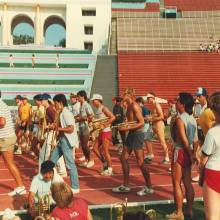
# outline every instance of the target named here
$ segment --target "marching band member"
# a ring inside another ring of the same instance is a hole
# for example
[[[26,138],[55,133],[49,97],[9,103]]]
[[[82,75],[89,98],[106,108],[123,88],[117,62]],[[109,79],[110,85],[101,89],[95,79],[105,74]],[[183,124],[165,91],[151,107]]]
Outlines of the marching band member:
[[[45,196],[50,196],[50,205],[55,203],[51,196],[51,192],[50,187],[51,189],[51,184],[57,182],[63,182],[63,178],[56,172],[55,165],[52,161],[46,160],[48,161],[44,161],[41,165],[40,173],[35,176],[32,180],[29,192],[28,198],[28,202],[29,214],[31,214],[31,216],[35,216],[39,213],[36,213],[36,208],[39,204],[39,199],[44,197]]]
[[[39,154],[39,170],[41,165],[45,160],[46,160],[50,159],[51,151],[51,150],[56,143],[55,136],[55,131],[48,126],[52,125],[55,122],[56,118],[56,111],[54,108],[54,107],[51,102],[51,97],[50,95],[45,93],[41,96],[42,100],[42,105],[44,106],[45,110],[46,118],[45,116],[46,121],[46,125],[44,125],[46,129],[45,137],[45,140]],[[61,157],[57,165],[58,172],[60,175],[64,177],[67,176],[66,168],[63,157]]]
[[[44,135],[43,133],[44,127],[43,122],[44,124],[45,114],[45,110],[42,104],[42,97],[40,94],[33,96],[33,99],[35,103],[37,108],[32,112],[33,133],[33,134],[31,142],[31,148],[36,155],[39,155],[39,151],[41,142]]]
[[[156,98],[154,93],[152,92],[150,93],[148,93],[146,97],[148,102],[151,104],[153,104],[153,114],[149,116],[146,117],[149,122],[152,122],[153,130],[154,132],[157,136],[162,147],[163,147],[164,153],[164,159],[160,162],[163,164],[167,164],[170,162],[169,157],[168,147],[165,140],[165,134],[164,130],[165,128],[164,119],[164,115],[160,104],[156,102],[155,98]],[[148,147],[148,154],[152,156],[153,155],[152,146],[149,142]]]
[[[142,190],[136,193],[140,196],[151,194],[154,192],[152,188],[149,169],[148,171],[144,163],[144,134],[143,132],[144,120],[140,106],[135,102],[135,94],[133,89],[129,89],[127,90],[126,90],[123,97],[123,101],[127,103],[127,110],[126,115],[128,122],[137,121],[136,125],[129,126],[124,128],[120,128],[121,131],[128,132],[127,138],[123,150],[121,157],[122,168],[124,177],[124,181],[123,185],[121,185],[112,189],[113,192],[120,193],[126,193],[130,191],[132,189],[128,186],[129,182],[129,165],[128,161],[130,154],[131,156],[132,151],[134,151],[138,165],[140,169],[145,180],[146,186],[144,186]]]
[[[29,139],[30,131],[30,125],[31,117],[32,107],[30,103],[29,104],[26,96],[22,96],[21,99],[21,103],[18,108],[18,113],[20,121],[20,124],[18,128],[17,135],[18,147],[22,148],[22,138],[23,134],[26,140],[26,145],[25,150],[28,151],[30,147],[30,137]]]
[[[111,157],[109,151],[109,147],[112,140],[112,132],[110,126],[115,119],[115,117],[108,109],[108,108],[103,105],[103,98],[101,95],[97,94],[93,94],[93,96],[91,99],[92,103],[95,108],[94,113],[95,111],[95,115],[94,118],[97,119],[101,119],[108,118],[107,122],[103,123],[103,128],[100,132],[98,137],[95,141],[94,146],[94,152],[103,163],[103,170],[101,171],[101,175],[103,175],[108,176],[113,175],[112,162]]]
[[[20,173],[14,161],[13,150],[14,150],[14,146],[16,142],[16,137],[14,129],[11,115],[9,107],[6,104],[1,98],[1,90],[0,92],[0,153],[3,157],[5,165],[7,166],[10,172],[14,178],[16,182],[17,186],[13,191],[8,193],[9,196],[22,195],[26,193],[25,187]]]
[[[80,109],[78,116],[76,116],[76,120],[79,124],[79,134],[80,142],[82,147],[83,153],[85,157],[85,161],[78,165],[88,168],[90,168],[94,166],[94,160],[91,159],[91,154],[90,149],[88,144],[89,140],[90,133],[89,129],[88,122],[91,121],[94,115],[93,111],[90,105],[87,101],[87,96],[86,92],[82,90],[77,93],[77,98],[80,104]]]
[[[58,160],[62,155],[66,161],[66,165],[69,171],[70,175],[71,185],[73,193],[79,193],[80,189],[79,186],[78,173],[73,156],[73,152],[79,145],[77,132],[74,117],[73,117],[71,112],[69,111],[67,101],[65,95],[61,94],[58,94],[53,97],[54,105],[56,110],[59,111],[58,120],[60,123],[55,124],[56,128],[56,131],[59,133],[58,138],[58,143],[54,150],[52,151],[51,156],[51,161],[52,161],[56,164]]]

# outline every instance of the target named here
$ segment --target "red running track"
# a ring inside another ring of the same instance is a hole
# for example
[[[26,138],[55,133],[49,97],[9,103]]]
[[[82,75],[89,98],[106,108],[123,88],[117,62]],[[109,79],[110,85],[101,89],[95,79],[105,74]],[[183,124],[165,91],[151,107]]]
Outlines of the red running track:
[[[154,150],[155,158],[151,165],[146,165],[150,168],[152,182],[154,190],[154,194],[141,197],[136,195],[136,192],[144,185],[144,181],[140,171],[137,166],[134,155],[133,154],[129,160],[131,169],[130,170],[130,184],[132,191],[126,194],[117,194],[112,192],[112,188],[122,183],[123,177],[118,153],[114,147],[111,148],[111,152],[113,163],[114,176],[108,177],[99,175],[102,165],[95,157],[95,166],[90,169],[82,168],[78,168],[81,192],[76,196],[86,199],[90,205],[106,205],[124,201],[125,197],[127,197],[129,202],[152,202],[164,200],[173,200],[171,178],[169,170],[169,165],[162,165],[159,163],[162,159],[162,149],[158,143],[154,143]],[[2,158],[0,160],[0,211],[10,208],[14,210],[18,210],[23,209],[24,204],[27,199],[27,195],[23,196],[10,197],[6,194],[16,186],[16,183],[6,167]],[[31,180],[36,173],[37,166],[37,162],[24,155],[20,156],[15,156],[15,161],[22,174],[26,188],[29,189]],[[202,197],[202,191],[198,184],[194,183],[194,188],[196,193],[196,197]],[[69,183],[69,177],[64,179]],[[77,156],[82,155],[78,151]],[[196,174],[194,170],[193,174]]]

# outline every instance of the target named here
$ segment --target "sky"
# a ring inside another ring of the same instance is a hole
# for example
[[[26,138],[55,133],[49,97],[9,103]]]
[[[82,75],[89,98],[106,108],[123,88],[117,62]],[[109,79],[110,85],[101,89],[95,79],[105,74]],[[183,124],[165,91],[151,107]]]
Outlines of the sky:
[[[57,45],[61,39],[65,38],[65,30],[62,26],[57,24],[52,24],[54,25],[49,26],[46,32],[46,37],[45,41],[47,45]],[[28,35],[32,36],[34,35],[34,31],[31,25],[30,25],[26,23],[19,23],[15,28],[13,34],[18,35],[22,34],[23,35],[27,34]]]

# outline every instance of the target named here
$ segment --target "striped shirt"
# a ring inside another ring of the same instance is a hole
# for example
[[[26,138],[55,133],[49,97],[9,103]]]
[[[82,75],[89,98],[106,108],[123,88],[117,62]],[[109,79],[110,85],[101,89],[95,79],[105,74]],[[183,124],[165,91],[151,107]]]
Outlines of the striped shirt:
[[[15,134],[14,127],[13,125],[11,113],[8,107],[4,101],[3,102],[1,98],[0,99],[0,117],[4,117],[6,120],[6,125],[2,128],[0,130],[0,138],[4,138],[14,136]]]

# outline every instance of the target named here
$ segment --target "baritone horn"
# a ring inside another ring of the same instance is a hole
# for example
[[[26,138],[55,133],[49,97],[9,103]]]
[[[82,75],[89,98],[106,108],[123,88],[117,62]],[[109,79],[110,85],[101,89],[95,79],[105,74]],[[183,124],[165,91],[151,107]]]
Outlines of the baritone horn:
[[[120,203],[117,203],[112,206],[114,207],[111,207],[110,212],[110,220],[114,219],[112,217],[112,208],[116,208],[117,209],[117,213],[116,213],[117,215],[116,220],[123,220],[123,215],[126,213],[127,209],[127,201],[128,201],[127,197],[126,197],[124,202]]]
[[[49,194],[46,194],[46,195],[39,197],[37,209],[36,207],[36,211],[38,212],[38,216],[33,219],[36,220],[42,220],[47,219],[47,218],[50,213],[50,198]]]
[[[93,141],[96,141],[94,140],[98,137],[100,130],[104,129],[103,128],[103,126],[107,121],[108,123],[109,118],[108,117],[104,117],[106,118],[96,119],[90,122],[88,126],[89,126],[90,135],[90,139]]]

